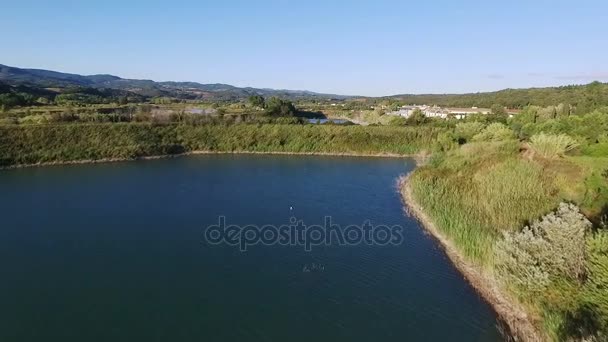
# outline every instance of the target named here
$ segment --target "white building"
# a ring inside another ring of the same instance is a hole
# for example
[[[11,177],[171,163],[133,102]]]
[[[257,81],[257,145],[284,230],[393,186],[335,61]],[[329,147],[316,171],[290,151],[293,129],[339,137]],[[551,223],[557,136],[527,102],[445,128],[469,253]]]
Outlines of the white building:
[[[468,108],[444,108],[437,106],[417,105],[412,106],[403,106],[398,110],[387,114],[394,115],[403,117],[407,118],[412,114],[414,110],[418,109],[427,117],[434,117],[444,119],[451,117],[458,119],[464,118],[468,115],[480,113],[481,114],[489,114],[491,111],[488,109],[474,107]]]

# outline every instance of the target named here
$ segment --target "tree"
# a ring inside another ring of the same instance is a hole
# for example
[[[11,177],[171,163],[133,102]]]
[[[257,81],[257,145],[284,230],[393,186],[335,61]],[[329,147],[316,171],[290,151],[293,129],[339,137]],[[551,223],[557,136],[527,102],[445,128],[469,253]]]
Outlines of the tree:
[[[266,103],[265,114],[272,116],[280,117],[293,116],[297,113],[295,107],[290,101],[283,100],[277,97],[271,97]]]
[[[507,115],[507,113],[505,109],[502,105],[498,104],[494,104],[491,108],[491,113],[495,115]]]
[[[6,93],[4,94],[0,94],[0,105],[4,105],[6,109],[9,109],[13,107],[26,105],[26,100],[19,94],[10,93]]]
[[[251,95],[253,96],[249,96],[248,101],[249,103],[252,107],[263,108],[265,107],[265,98],[259,95]]]

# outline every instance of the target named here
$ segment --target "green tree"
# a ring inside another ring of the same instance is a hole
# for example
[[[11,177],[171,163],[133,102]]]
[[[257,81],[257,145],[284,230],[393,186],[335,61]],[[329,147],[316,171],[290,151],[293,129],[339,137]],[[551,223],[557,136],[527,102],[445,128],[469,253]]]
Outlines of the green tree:
[[[502,105],[498,104],[494,104],[491,108],[491,113],[495,115],[506,115],[507,113],[505,109]]]
[[[265,107],[265,98],[259,95],[251,95],[253,96],[249,96],[248,101],[249,103],[252,107],[263,108]]]
[[[290,102],[276,97],[271,97],[266,103],[265,113],[268,115],[278,117],[294,116],[297,112],[294,105]]]

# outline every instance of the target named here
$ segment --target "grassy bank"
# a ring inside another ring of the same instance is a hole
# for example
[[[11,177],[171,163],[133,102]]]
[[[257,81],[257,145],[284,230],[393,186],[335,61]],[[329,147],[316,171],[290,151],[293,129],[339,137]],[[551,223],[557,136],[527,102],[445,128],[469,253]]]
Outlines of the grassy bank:
[[[608,279],[607,264],[598,267],[599,260],[608,261],[603,230],[587,229],[579,242],[574,233],[563,230],[566,235],[563,242],[543,230],[544,226],[558,222],[567,229],[576,225],[558,215],[535,225],[535,221],[559,207],[560,202],[576,203],[585,216],[595,222],[598,229],[608,201],[608,157],[594,157],[575,155],[549,159],[532,152],[527,144],[514,139],[506,139],[501,141],[472,142],[446,153],[435,154],[428,164],[417,169],[410,177],[408,186],[414,199],[428,216],[430,221],[454,247],[458,254],[487,280],[483,286],[497,288],[517,304],[512,307],[523,307],[540,333],[548,339],[557,341],[588,338],[606,339],[608,310]],[[570,269],[563,271],[551,262],[550,258],[561,259],[563,264],[578,263],[581,272],[571,276]],[[529,231],[521,228],[530,225]],[[541,258],[534,253],[543,254]]]
[[[0,126],[0,166],[76,161],[81,160],[128,159],[150,156],[177,154],[195,151],[228,152],[244,151],[249,152],[322,153],[345,154],[362,154],[366,155],[381,154],[409,155],[434,148],[437,137],[443,130],[439,128],[429,127],[374,127],[319,125],[242,124],[228,125],[191,125],[169,124],[161,125],[126,123],[116,124],[90,124],[18,125]]]

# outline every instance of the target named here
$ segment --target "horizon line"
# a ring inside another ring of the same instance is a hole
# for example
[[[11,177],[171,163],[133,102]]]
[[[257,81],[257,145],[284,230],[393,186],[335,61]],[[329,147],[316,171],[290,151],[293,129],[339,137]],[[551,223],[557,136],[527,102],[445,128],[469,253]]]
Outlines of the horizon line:
[[[179,83],[196,83],[202,85],[224,85],[244,89],[248,88],[253,89],[280,91],[309,92],[319,95],[332,95],[344,97],[359,98],[386,98],[402,96],[418,96],[441,95],[465,95],[487,93],[491,93],[509,90],[539,89],[550,88],[557,88],[575,86],[583,86],[598,82],[604,84],[608,84],[608,82],[603,82],[599,80],[595,80],[584,83],[575,83],[559,85],[520,87],[510,87],[491,90],[481,91],[451,92],[435,92],[413,93],[395,93],[387,95],[379,95],[375,96],[365,95],[351,95],[328,92],[323,92],[306,89],[292,89],[254,86],[246,85],[237,85],[223,82],[201,83],[200,81],[186,80],[166,80],[160,81],[149,78],[127,78],[109,73],[103,73],[83,74],[67,71],[68,72],[50,69],[46,69],[35,67],[22,67],[12,66],[0,63],[0,66],[25,70],[48,71],[85,77],[96,76],[113,76],[123,80],[142,81],[151,81],[157,83],[166,83],[170,82]]]

